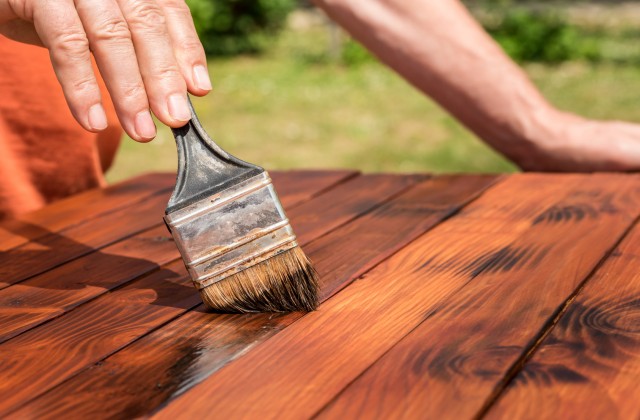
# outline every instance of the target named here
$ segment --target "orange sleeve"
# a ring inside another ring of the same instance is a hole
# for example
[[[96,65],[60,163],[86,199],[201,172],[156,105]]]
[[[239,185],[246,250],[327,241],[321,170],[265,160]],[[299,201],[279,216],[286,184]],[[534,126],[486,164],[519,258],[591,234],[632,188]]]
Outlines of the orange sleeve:
[[[0,36],[0,55],[3,61],[0,67],[0,198],[0,219],[36,209],[54,200],[105,184],[103,173],[111,164],[122,134],[107,92],[102,82],[103,99],[109,122],[109,128],[100,134],[87,132],[76,122],[66,104],[62,90],[56,78],[46,49],[18,43]]]

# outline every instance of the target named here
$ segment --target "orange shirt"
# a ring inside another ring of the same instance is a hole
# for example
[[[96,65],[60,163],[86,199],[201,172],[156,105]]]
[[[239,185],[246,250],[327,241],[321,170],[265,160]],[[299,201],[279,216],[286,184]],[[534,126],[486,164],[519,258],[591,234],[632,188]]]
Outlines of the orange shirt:
[[[60,86],[56,78],[46,49],[17,43],[0,36],[0,174],[0,219],[36,209],[54,200],[105,184],[103,173],[110,166],[119,143],[122,132],[104,85],[100,79],[103,99],[109,122],[109,128],[98,134],[87,132],[76,122],[67,106]]]

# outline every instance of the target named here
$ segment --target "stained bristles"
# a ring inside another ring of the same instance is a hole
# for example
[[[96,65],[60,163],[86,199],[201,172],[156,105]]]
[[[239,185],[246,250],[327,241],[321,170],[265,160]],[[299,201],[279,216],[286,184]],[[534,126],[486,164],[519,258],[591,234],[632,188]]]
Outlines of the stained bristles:
[[[216,311],[245,313],[250,312],[276,312],[313,311],[318,305],[318,293],[317,274],[305,254],[298,246],[274,257],[200,290],[201,297],[205,304]]]

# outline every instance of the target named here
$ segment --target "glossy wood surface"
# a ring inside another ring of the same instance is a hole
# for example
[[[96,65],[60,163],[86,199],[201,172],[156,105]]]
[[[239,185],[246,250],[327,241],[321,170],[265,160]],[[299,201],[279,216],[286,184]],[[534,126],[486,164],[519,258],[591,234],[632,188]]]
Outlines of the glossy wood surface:
[[[198,308],[106,360],[97,367],[83,373],[35,401],[24,409],[32,415],[54,417],[68,411],[80,412],[85,417],[107,413],[111,416],[124,416],[141,415],[156,408],[170,398],[194,385],[198,380],[210,374],[300,318],[301,314],[278,316],[268,315],[219,315],[212,321],[212,315]],[[323,284],[323,295],[327,296],[356,278],[380,260],[427,230],[491,183],[494,177],[479,177],[443,182],[439,180],[426,181],[344,227],[346,231],[336,230],[308,244],[303,240],[303,247],[317,264],[321,278],[332,279]],[[427,218],[412,209],[433,209],[433,215]],[[99,389],[109,398],[96,398],[95,389]],[[378,230],[388,233],[372,236],[369,232]],[[78,391],[73,393],[72,398],[67,398],[69,387]],[[344,252],[350,252],[351,258],[344,260]],[[343,244],[332,248],[326,244]],[[336,278],[331,274],[337,272],[340,276]],[[364,188],[359,194],[367,193]],[[26,414],[23,410],[16,415]],[[377,177],[370,178],[379,182]]]
[[[488,413],[488,418],[503,418],[515,415],[522,418],[602,418],[615,419],[640,418],[639,384],[640,380],[640,269],[640,227],[636,226],[578,293],[576,297],[565,306],[547,335],[538,345],[533,357],[527,359],[521,369],[512,377],[505,391]]]
[[[99,295],[147,273],[156,270],[163,265],[179,258],[179,254],[166,228],[161,225],[107,247],[18,284],[0,291],[0,343],[41,323],[58,316]],[[334,172],[322,177],[316,173],[314,177],[299,177],[309,180],[307,199],[294,189],[300,184],[299,178],[291,187],[287,179],[275,174],[274,182],[281,192],[282,199],[302,244],[310,237],[307,231],[317,225],[317,233],[323,233],[340,225],[340,222],[366,211],[378,200],[382,202],[387,197],[392,196],[422,178],[416,176],[410,177],[386,177],[382,181],[376,177],[354,177],[350,175],[336,179]],[[347,187],[354,183],[363,189],[360,194],[352,194],[348,201],[349,205],[336,207],[331,211],[322,212],[317,218],[308,218],[304,205],[320,202],[319,208],[325,203],[345,198],[340,185],[321,194],[327,182],[336,183],[344,182]],[[128,209],[132,218],[152,220],[157,223],[161,215],[150,216],[144,212],[145,208]],[[85,272],[84,287],[77,286],[77,273],[81,270]],[[317,194],[319,199],[309,200]]]
[[[57,384],[88,364],[97,361],[165,321],[164,312],[158,313],[156,300],[166,295],[177,299],[174,306],[183,307],[180,296],[186,293],[196,304],[199,299],[195,290],[188,282],[181,261],[161,268],[163,262],[179,259],[179,255],[164,226],[159,226],[147,233],[142,241],[122,242],[124,249],[147,253],[143,258],[138,254],[133,258],[129,255],[95,252],[87,257],[100,260],[100,267],[108,272],[98,271],[96,265],[79,258],[73,262],[91,275],[98,273],[96,281],[78,284],[78,268],[73,266],[67,276],[53,272],[53,282],[39,282],[34,296],[32,285],[17,285],[3,290],[8,292],[17,287],[17,294],[25,296],[19,305],[28,310],[32,308],[31,300],[48,299],[50,294],[41,290],[53,287],[63,291],[62,307],[54,308],[48,300],[43,306],[45,310],[57,310],[56,319],[40,328],[33,329],[0,346],[0,373],[6,379],[0,382],[0,393],[3,397],[2,409],[11,410],[14,405],[32,397],[34,389],[40,390]],[[144,271],[155,268],[155,272],[135,283],[106,296],[102,299],[83,306],[64,317],[59,317],[60,313],[66,312],[91,297],[101,294],[130,280],[133,276],[128,271],[124,277],[120,270],[124,266],[140,271],[141,259]],[[287,179],[277,179],[273,181],[283,185],[283,198],[287,197]],[[16,328],[16,324],[22,325],[23,318],[3,323],[10,328]],[[130,210],[133,218],[147,219],[144,212],[136,214],[137,208]],[[144,241],[164,244],[163,249],[154,248]],[[147,218],[157,221],[161,219],[161,213]],[[18,331],[11,331],[13,336],[29,328],[24,326]],[[23,369],[34,365],[41,365],[44,369]],[[23,297],[8,297],[11,304]],[[88,350],[79,354],[75,352],[79,347]],[[37,321],[31,322],[29,326],[43,321],[41,316]],[[312,197],[314,189],[310,189],[307,199]],[[129,289],[133,289],[133,298],[129,297]],[[132,333],[134,325],[139,333]],[[145,296],[139,289],[148,291]],[[81,293],[73,293],[78,287]]]
[[[601,259],[608,254],[640,212],[640,193],[635,179],[615,175],[593,177],[588,183],[568,176],[560,180],[547,176],[537,177],[513,177],[512,182],[498,187],[476,203],[479,211],[485,206],[493,208],[488,219],[481,221],[474,205],[454,220],[466,224],[466,217],[492,231],[491,239],[483,232],[481,242],[449,247],[423,268],[435,283],[457,279],[469,282],[458,293],[439,304],[427,318],[342,392],[321,414],[326,418],[359,413],[366,416],[372,413],[384,418],[424,415],[431,418],[471,418],[490,401],[513,366],[518,366],[535,342],[537,335],[544,331],[559,307],[568,300]],[[512,211],[504,202],[509,200],[518,201],[518,217],[503,218]],[[454,237],[459,228],[453,224],[441,226],[444,237]],[[447,395],[465,395],[454,407],[445,400]],[[577,210],[588,207],[590,215],[578,220]],[[404,370],[393,370],[394,365],[410,367],[410,375]],[[609,191],[608,185],[617,185],[613,193]]]
[[[617,174],[524,174],[493,176],[362,175],[352,171],[299,171],[270,173],[302,246],[320,272],[322,305],[313,313],[233,315],[212,313],[203,308],[161,219],[174,176],[156,173],[64,200],[0,227],[0,375],[0,415],[4,418],[129,418],[150,416],[160,418],[493,418],[639,418],[640,381],[640,229],[635,227],[640,211],[640,176]]]
[[[66,199],[59,200],[40,210],[21,216],[16,219],[7,220],[0,223],[0,250],[5,251],[42,237],[50,233],[55,233],[78,224],[84,223],[99,215],[134,204],[160,192],[165,191],[170,192],[175,182],[175,175],[162,173],[141,176],[108,188],[90,190]]]

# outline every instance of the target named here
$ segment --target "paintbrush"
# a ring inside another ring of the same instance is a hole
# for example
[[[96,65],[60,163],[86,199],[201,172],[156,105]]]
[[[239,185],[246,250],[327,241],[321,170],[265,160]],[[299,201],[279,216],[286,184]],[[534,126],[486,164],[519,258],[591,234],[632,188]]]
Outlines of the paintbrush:
[[[214,310],[226,312],[271,312],[310,311],[317,307],[317,275],[309,260],[300,248],[267,172],[261,167],[245,162],[225,152],[206,134],[190,102],[192,120],[182,128],[172,129],[178,148],[178,168],[176,186],[166,209],[165,222],[173,237],[192,280],[204,303]]]

